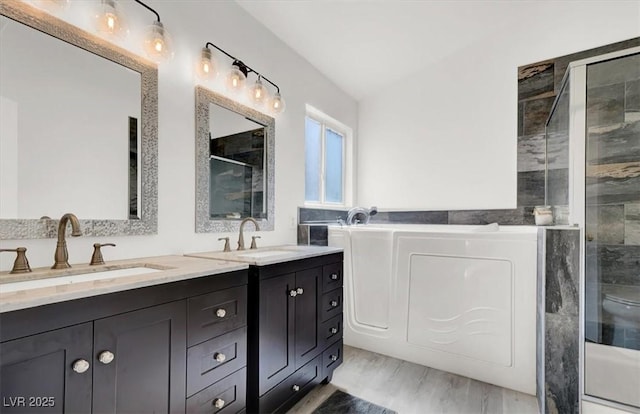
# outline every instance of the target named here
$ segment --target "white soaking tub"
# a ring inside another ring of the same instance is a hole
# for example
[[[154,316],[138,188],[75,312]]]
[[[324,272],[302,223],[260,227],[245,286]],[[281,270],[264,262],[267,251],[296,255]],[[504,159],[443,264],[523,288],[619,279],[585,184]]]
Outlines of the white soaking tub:
[[[329,246],[344,248],[345,323],[343,343],[534,395],[536,391],[535,381],[537,228],[532,226],[401,225],[329,226]]]

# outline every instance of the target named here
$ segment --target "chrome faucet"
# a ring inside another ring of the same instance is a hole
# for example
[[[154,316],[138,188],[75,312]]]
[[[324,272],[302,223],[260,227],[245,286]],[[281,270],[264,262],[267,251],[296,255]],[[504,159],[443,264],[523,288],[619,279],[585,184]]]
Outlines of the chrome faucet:
[[[256,231],[260,230],[258,222],[253,218],[252,217],[248,217],[244,219],[241,222],[239,230],[239,237],[237,250],[245,250],[243,231],[244,226],[248,221],[252,222],[255,226]]]
[[[71,267],[68,262],[68,254],[65,235],[67,224],[70,220],[72,227],[72,231],[71,235],[75,237],[82,235],[78,219],[73,213],[67,213],[62,216],[59,222],[58,231],[58,240],[54,256],[55,262],[51,269],[63,269]]]
[[[378,213],[377,208],[374,206],[369,209],[362,207],[357,207],[351,208],[348,212],[346,223],[347,225],[364,224],[368,224],[370,217]]]

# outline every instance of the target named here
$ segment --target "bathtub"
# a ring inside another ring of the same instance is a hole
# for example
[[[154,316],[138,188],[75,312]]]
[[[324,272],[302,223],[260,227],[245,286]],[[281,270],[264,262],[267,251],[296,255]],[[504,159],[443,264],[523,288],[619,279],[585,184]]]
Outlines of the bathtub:
[[[531,226],[403,225],[329,226],[328,245],[344,248],[344,277],[345,303],[344,344],[387,355],[530,394],[535,395],[537,227]]]

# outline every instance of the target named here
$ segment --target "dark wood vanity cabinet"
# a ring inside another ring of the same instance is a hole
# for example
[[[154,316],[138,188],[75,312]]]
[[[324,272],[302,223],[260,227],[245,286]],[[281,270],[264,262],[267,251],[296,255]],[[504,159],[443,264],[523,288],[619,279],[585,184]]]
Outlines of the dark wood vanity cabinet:
[[[265,266],[251,266],[249,273],[249,291],[250,315],[248,327],[249,352],[248,356],[247,413],[284,412],[316,385],[324,380],[329,381],[333,371],[341,362],[336,355],[332,364],[324,365],[323,353],[334,348],[334,353],[342,349],[342,252],[322,256]],[[340,298],[340,303],[335,302],[334,298]]]
[[[244,409],[246,381],[246,327],[247,271],[239,271],[75,300],[0,314],[0,413],[167,413],[206,412],[235,413]]]

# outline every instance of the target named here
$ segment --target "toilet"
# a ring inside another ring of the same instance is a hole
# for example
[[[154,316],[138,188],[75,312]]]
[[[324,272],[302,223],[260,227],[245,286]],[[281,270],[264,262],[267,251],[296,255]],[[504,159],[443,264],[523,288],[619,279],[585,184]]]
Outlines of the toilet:
[[[640,329],[640,287],[636,286],[608,286],[603,289],[603,297],[602,306],[604,311],[610,315],[612,321],[616,326],[623,327],[632,327]]]

